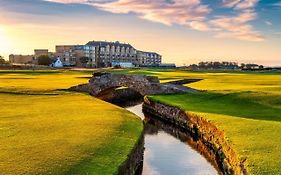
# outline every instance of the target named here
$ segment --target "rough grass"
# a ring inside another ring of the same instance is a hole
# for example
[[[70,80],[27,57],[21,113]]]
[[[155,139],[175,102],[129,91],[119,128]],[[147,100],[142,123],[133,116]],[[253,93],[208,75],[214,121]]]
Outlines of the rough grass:
[[[162,76],[168,78],[180,77],[185,78],[189,77],[196,78],[202,78],[205,80],[188,85],[194,88],[209,91],[199,94],[158,95],[149,97],[150,99],[171,105],[179,107],[184,110],[198,114],[206,118],[217,125],[225,132],[227,138],[232,144],[241,159],[247,158],[247,166],[252,174],[281,174],[281,166],[280,162],[281,152],[281,88],[281,74],[237,73],[199,73],[179,72],[162,73]]]
[[[142,122],[134,115],[121,108],[112,105],[85,94],[75,93],[71,93],[55,90],[82,83],[86,83],[86,79],[76,78],[85,75],[84,73],[63,72],[59,72],[47,74],[34,74],[24,70],[24,74],[15,72],[0,73],[0,83],[1,91],[6,93],[0,93],[0,174],[10,175],[19,174],[112,174],[116,173],[118,168],[126,159],[140,135],[142,131]]]

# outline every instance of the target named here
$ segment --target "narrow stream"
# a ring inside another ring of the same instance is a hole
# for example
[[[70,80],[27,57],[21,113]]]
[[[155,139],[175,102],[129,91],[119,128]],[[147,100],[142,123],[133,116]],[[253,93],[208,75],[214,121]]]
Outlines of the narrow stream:
[[[188,135],[180,131],[174,127],[170,125],[154,119],[146,115],[142,111],[142,104],[141,104],[130,107],[127,107],[126,109],[138,115],[141,119],[145,121],[145,144],[144,159],[142,173],[144,175],[218,175],[218,172],[207,159],[196,150],[192,148],[191,143],[192,138]]]

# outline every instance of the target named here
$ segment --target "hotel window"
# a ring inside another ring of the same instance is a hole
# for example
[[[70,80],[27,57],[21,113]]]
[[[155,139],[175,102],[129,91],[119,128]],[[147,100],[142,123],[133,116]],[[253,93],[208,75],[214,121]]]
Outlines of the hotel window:
[[[108,54],[110,50],[110,46],[108,44],[106,47],[106,51]]]
[[[101,47],[100,50],[103,54],[105,52],[105,48],[103,47]]]

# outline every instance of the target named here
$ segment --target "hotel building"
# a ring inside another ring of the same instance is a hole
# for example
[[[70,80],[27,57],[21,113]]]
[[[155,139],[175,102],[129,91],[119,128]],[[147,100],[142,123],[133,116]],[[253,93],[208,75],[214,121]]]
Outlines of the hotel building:
[[[39,56],[43,55],[47,55],[54,59],[59,57],[62,62],[64,66],[90,67],[94,68],[111,67],[117,65],[131,65],[136,67],[155,66],[160,65],[162,61],[162,56],[154,52],[148,52],[142,51],[135,49],[132,45],[125,43],[115,42],[99,41],[90,41],[84,45],[56,45],[54,53],[49,53],[47,49],[38,49],[34,50],[34,55],[20,56],[22,55],[11,55],[9,60],[13,63],[29,63],[36,64]],[[87,57],[88,61],[87,63],[81,63],[80,58]]]
[[[149,52],[139,51],[135,49],[132,45],[124,43],[117,42],[95,41],[91,41],[84,45],[70,45],[56,46],[56,50],[55,55],[60,57],[64,65],[72,65],[81,66],[80,59],[81,57],[85,57],[89,58],[87,64],[86,62],[86,67],[110,67],[119,63],[131,63],[135,66],[157,65],[161,64],[162,59],[161,55],[154,52]]]

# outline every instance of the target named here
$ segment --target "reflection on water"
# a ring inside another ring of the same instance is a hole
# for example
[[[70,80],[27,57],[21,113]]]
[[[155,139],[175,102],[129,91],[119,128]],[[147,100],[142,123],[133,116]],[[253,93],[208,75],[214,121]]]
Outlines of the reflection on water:
[[[193,142],[191,137],[186,134],[159,121],[146,116],[142,112],[142,104],[126,108],[128,110],[134,113],[139,116],[146,121],[145,128],[145,143],[144,160],[142,174],[147,175],[209,175],[217,175],[218,171],[214,168],[210,162],[189,145],[190,142]]]

